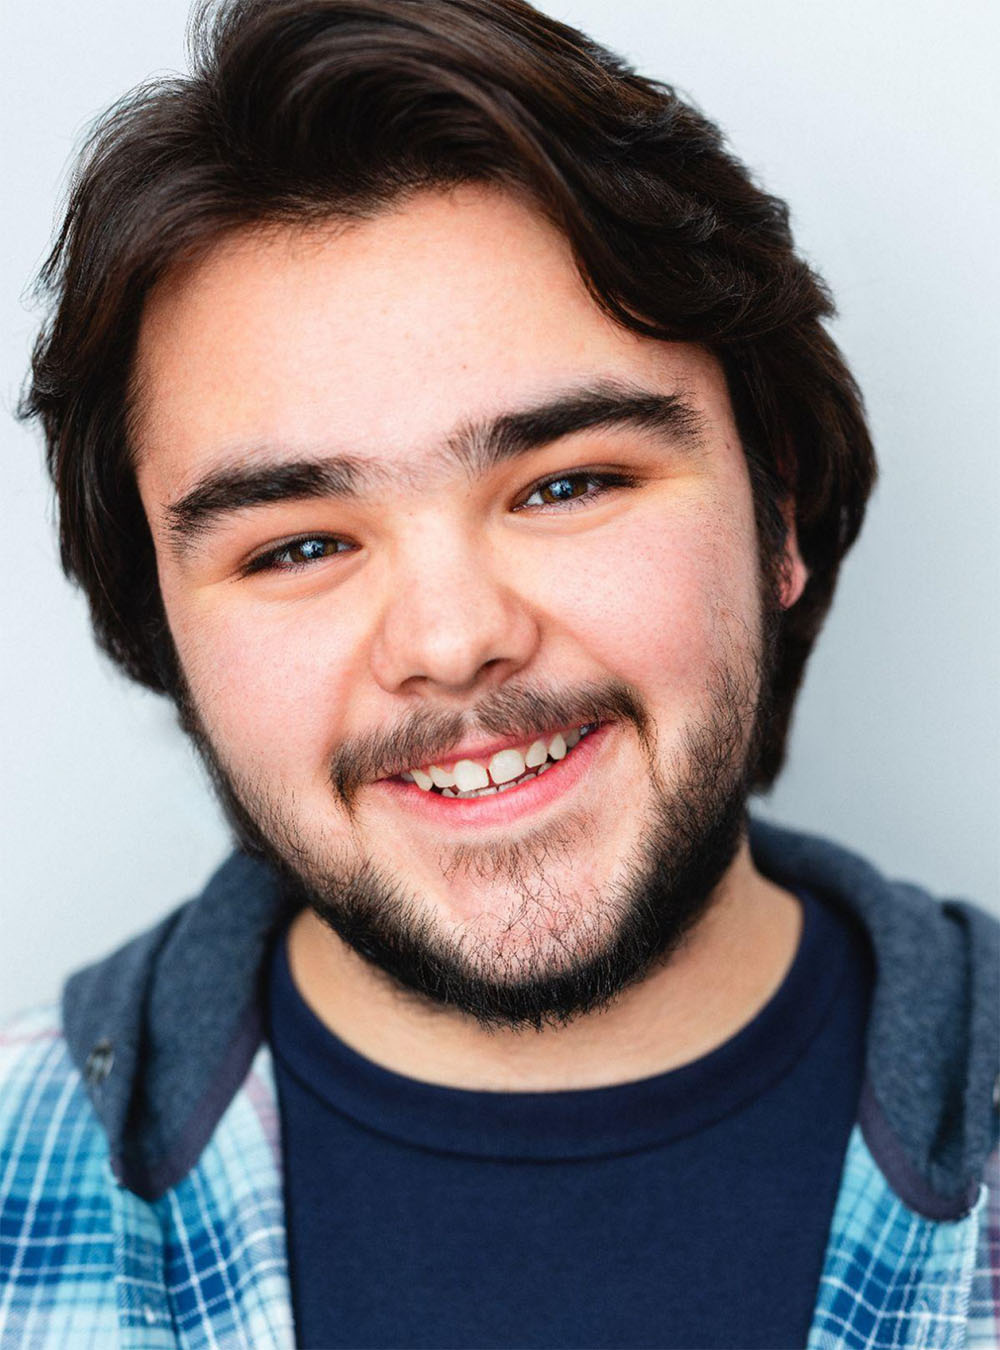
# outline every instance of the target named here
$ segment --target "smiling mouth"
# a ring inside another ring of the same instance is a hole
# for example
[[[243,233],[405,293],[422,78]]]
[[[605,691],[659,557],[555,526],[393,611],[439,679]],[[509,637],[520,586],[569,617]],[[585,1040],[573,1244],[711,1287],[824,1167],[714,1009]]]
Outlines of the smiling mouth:
[[[442,797],[465,800],[499,794],[521,786],[545,773],[555,764],[565,759],[583,739],[597,729],[598,723],[588,723],[518,746],[503,749],[486,760],[460,759],[449,767],[433,764],[407,771],[397,776],[404,782],[415,784],[421,791]]]

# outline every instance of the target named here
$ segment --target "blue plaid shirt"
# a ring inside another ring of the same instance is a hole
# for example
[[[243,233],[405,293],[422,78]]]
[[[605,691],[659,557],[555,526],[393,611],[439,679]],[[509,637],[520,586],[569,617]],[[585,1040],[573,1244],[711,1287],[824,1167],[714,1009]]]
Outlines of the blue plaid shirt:
[[[210,1350],[290,1348],[295,1344],[286,1255],[277,1104],[270,1052],[263,1044],[195,1166],[158,1200],[146,1202],[117,1182],[110,1164],[108,1142],[69,1055],[54,1013],[24,1015],[0,1036],[0,1345],[5,1350],[126,1346],[130,1350]],[[1000,1158],[995,1152],[975,1205],[958,1220],[935,1222],[912,1211],[893,1193],[856,1126],[847,1149],[807,1350],[995,1349],[1000,1343]]]

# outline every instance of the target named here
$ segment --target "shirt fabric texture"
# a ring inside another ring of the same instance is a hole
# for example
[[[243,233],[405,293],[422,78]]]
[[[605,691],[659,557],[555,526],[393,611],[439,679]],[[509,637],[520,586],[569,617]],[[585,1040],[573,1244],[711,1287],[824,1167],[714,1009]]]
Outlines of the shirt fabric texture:
[[[284,934],[271,961],[268,1030],[280,1103],[291,1289],[298,1335],[303,1346],[358,1350],[380,1347],[580,1348],[765,1350],[806,1344],[844,1157],[858,1108],[871,969],[865,937],[846,916],[802,892],[803,930],[796,956],[778,991],[739,1033],[697,1062],[638,1081],[605,1088],[551,1092],[468,1091],[422,1083],[374,1065],[330,1032],[308,1007],[291,976]]]
[[[218,871],[201,896],[67,983],[60,1008],[25,1014],[0,1032],[0,1346],[213,1350],[289,1350],[296,1344],[288,1272],[278,1107],[271,1051],[264,1039],[267,956],[289,913],[279,880],[262,863],[237,853]],[[938,902],[916,887],[887,880],[864,859],[828,841],[751,820],[750,849],[762,873],[790,890],[805,888],[856,916],[875,952],[875,980],[865,1046],[865,1079],[845,1155],[806,1350],[994,1350],[1000,1338],[1000,1104],[998,1100],[1000,968],[1000,925],[976,907],[957,900]]]

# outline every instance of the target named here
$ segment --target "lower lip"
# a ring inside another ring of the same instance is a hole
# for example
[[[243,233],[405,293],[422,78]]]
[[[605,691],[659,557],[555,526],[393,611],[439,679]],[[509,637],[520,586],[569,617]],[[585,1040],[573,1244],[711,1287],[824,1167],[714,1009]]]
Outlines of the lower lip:
[[[395,778],[379,780],[375,787],[391,794],[395,803],[441,828],[477,828],[513,824],[563,798],[572,791],[587,772],[610,732],[612,724],[603,723],[585,737],[562,760],[554,762],[548,770],[505,792],[488,794],[477,798],[448,798]]]

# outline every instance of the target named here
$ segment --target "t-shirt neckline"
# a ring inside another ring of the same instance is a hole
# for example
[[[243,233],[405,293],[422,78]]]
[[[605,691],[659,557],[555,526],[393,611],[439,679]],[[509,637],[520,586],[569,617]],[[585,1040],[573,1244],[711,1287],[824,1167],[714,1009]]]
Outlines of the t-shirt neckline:
[[[605,1087],[544,1092],[507,1092],[458,1089],[420,1081],[386,1069],[351,1048],[322,1023],[299,993],[289,967],[286,930],[275,945],[270,966],[267,1034],[279,1064],[328,1108],[364,1128],[415,1147],[496,1160],[566,1160],[618,1155],[656,1146],[705,1128],[743,1108],[783,1077],[801,1057],[829,1014],[849,958],[849,933],[810,891],[796,890],[803,909],[803,926],[797,951],[781,985],[753,1019],[720,1046],[692,1063],[637,1081]]]

